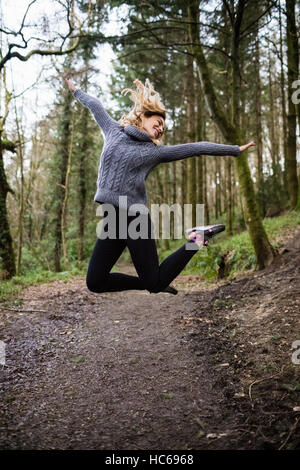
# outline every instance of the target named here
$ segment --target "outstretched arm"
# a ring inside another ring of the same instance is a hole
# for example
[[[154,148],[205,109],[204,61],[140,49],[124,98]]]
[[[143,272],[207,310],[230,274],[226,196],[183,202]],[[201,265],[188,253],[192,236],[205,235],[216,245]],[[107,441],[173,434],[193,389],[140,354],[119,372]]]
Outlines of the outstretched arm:
[[[159,146],[157,149],[160,161],[165,162],[174,161],[184,159],[192,156],[203,155],[228,156],[226,155],[238,156],[241,150],[238,145],[227,145],[219,144],[208,142],[197,142],[195,143],[189,143],[178,145],[164,146],[166,145]]]
[[[241,153],[246,150],[250,147],[255,145],[255,143],[251,142],[243,146],[218,144],[209,142],[198,142],[194,143],[190,143],[178,145],[168,146],[159,146],[158,149],[159,160],[162,162],[166,162],[179,160],[193,156],[202,155],[225,156],[229,155],[237,157]]]
[[[105,134],[114,126],[119,126],[118,124],[106,111],[99,100],[91,96],[79,89],[76,89],[74,85],[68,78],[66,81],[70,90],[75,98],[83,105],[87,107],[92,113],[96,121]]]

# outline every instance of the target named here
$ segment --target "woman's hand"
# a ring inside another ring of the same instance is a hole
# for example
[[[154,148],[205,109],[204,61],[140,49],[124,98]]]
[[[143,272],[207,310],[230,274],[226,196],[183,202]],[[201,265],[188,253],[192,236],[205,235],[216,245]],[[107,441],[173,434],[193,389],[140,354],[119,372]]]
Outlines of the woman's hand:
[[[71,92],[75,92],[76,90],[75,86],[73,84],[70,79],[66,79],[66,81],[68,85],[69,89]]]
[[[257,145],[252,141],[251,142],[245,145],[239,147],[240,151],[241,152],[242,152],[248,149],[249,147]]]

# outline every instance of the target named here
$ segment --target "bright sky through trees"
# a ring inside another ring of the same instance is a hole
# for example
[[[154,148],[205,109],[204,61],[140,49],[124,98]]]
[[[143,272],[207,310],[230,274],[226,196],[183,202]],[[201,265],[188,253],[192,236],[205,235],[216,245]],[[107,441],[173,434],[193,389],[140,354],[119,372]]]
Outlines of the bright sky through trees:
[[[54,64],[58,65],[63,62],[65,56],[41,57],[37,55],[31,57],[26,63],[14,58],[7,63],[7,85],[9,90],[14,91],[14,95],[18,96],[22,93],[22,98],[17,100],[18,107],[24,113],[26,129],[31,127],[34,122],[46,116],[55,99],[55,94],[57,79],[57,75]],[[26,38],[37,36],[47,39],[47,31],[51,37],[51,32],[62,32],[66,20],[63,16],[58,3],[52,0],[38,0],[30,7],[25,24],[29,26],[24,29]],[[1,23],[5,30],[18,31],[27,8],[31,2],[27,0],[0,0]],[[107,85],[109,76],[112,72],[111,62],[115,57],[109,44],[99,46],[97,56],[92,65],[98,70],[92,77],[94,86],[99,86],[106,96],[108,89]],[[110,13],[109,22],[103,25],[101,29],[105,35],[119,34],[119,19],[115,10]],[[5,49],[4,41],[20,43],[14,36],[2,34],[1,38],[3,49]],[[14,113],[10,113],[8,121],[8,129],[14,126]],[[29,42],[30,51],[34,44],[34,39]]]

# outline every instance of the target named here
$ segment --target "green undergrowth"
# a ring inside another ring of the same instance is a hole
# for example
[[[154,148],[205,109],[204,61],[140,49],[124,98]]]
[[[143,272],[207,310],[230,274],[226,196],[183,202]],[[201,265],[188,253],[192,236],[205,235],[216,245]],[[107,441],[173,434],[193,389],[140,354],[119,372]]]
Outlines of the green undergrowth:
[[[81,262],[77,262],[71,263],[69,269],[59,272],[48,270],[41,268],[36,268],[23,274],[16,276],[9,280],[5,281],[0,281],[0,302],[8,301],[15,296],[21,293],[22,289],[26,286],[56,281],[62,281],[66,283],[79,278],[85,278],[87,272],[88,260]],[[112,271],[117,271],[117,267],[113,267]]]
[[[21,293],[23,287],[36,284],[41,283],[56,281],[70,282],[70,281],[78,278],[79,277],[81,278],[86,273],[86,269],[80,269],[76,267],[72,267],[71,269],[61,272],[55,272],[47,270],[39,269],[27,273],[19,276],[15,276],[11,279],[7,281],[0,281],[0,302],[4,302],[10,300],[14,296]]]
[[[218,276],[219,271],[223,256],[226,255],[226,262],[229,267],[227,278],[230,279],[249,270],[254,270],[256,266],[256,258],[254,249],[251,243],[247,230],[232,236],[226,236],[226,232],[219,235],[210,243],[208,247],[203,248],[196,253],[181,274],[196,274],[204,277],[205,279],[214,281]],[[300,212],[295,211],[291,211],[277,217],[264,219],[263,222],[269,240],[273,247],[278,249],[283,245],[285,240],[300,224]],[[170,249],[167,251],[160,250],[160,256],[162,260],[174,251],[181,246],[184,240],[170,242]]]
[[[225,232],[216,237],[209,246],[198,251],[193,257],[182,272],[182,274],[196,274],[201,276],[205,279],[212,282],[217,278],[222,258],[227,253],[227,263],[230,267],[226,278],[231,279],[240,274],[246,271],[255,269],[256,260],[254,251],[247,230],[229,237]],[[0,281],[0,302],[7,301],[19,294],[24,286],[33,285],[38,283],[55,281],[59,280],[65,282],[80,278],[85,277],[88,263],[88,259],[83,262],[73,261],[70,268],[58,273],[52,271],[34,267],[31,271],[27,271],[22,275],[13,277],[10,281]],[[300,212],[294,211],[290,211],[278,217],[264,219],[263,223],[269,239],[271,243],[276,249],[283,245],[285,240],[300,224]],[[159,259],[162,261],[182,245],[186,240],[169,240],[169,249],[165,250],[161,247],[162,243],[158,243],[158,247]],[[120,259],[123,262],[132,262],[127,248]],[[114,266],[113,271],[118,270]]]

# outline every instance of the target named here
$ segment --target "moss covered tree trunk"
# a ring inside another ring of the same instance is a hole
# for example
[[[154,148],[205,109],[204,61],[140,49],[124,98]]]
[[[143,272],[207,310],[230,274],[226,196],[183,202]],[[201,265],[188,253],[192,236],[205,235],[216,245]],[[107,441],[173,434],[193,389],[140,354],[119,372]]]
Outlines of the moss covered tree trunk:
[[[13,192],[8,183],[5,172],[3,154],[5,150],[12,152],[16,152],[15,144],[12,142],[6,139],[4,128],[9,111],[9,104],[12,98],[12,94],[7,90],[6,83],[6,74],[4,69],[1,75],[1,82],[3,82],[5,93],[5,97],[3,113],[0,117],[0,267],[2,270],[1,278],[5,279],[9,279],[16,274],[16,267],[12,236],[11,235],[8,216],[6,204],[7,195],[9,192],[13,193]]]
[[[191,36],[191,41],[194,45],[193,50],[194,56],[197,62],[199,76],[204,92],[207,108],[225,141],[232,144],[242,144],[244,139],[240,125],[240,115],[241,111],[239,106],[241,93],[240,81],[239,58],[239,48],[241,24],[245,6],[245,2],[241,1],[237,5],[237,10],[232,17],[232,40],[231,47],[232,69],[232,102],[231,116],[229,117],[218,101],[211,78],[210,73],[203,50],[198,37]],[[251,240],[256,254],[257,268],[262,269],[272,263],[275,255],[275,251],[269,241],[263,226],[257,202],[252,179],[247,159],[247,151],[239,155],[235,160],[235,167],[244,204],[244,215]],[[192,16],[196,20],[199,15],[199,0],[188,0],[188,3],[193,12]]]
[[[3,154],[4,146],[2,142],[2,131],[0,128],[0,259],[2,271],[2,278],[9,279],[14,276],[16,272],[15,257],[13,248],[13,244],[9,224],[8,217],[6,205],[6,201],[7,195],[10,190],[6,177],[4,167]]]

